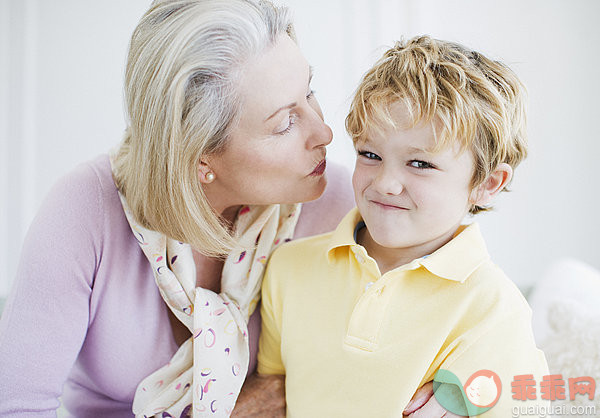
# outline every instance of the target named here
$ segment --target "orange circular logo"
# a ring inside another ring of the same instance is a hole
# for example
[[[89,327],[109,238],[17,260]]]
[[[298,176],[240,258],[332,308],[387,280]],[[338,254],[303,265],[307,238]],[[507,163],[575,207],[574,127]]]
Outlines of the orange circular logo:
[[[494,372],[490,370],[479,370],[469,377],[464,386],[464,392],[471,403],[475,406],[482,408],[489,408],[495,405],[499,399],[501,392],[501,382],[499,376]]]

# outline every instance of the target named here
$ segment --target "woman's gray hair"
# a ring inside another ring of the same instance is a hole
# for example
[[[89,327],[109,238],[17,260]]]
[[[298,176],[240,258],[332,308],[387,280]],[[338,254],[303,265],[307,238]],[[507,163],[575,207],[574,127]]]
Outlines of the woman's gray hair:
[[[247,62],[273,44],[280,33],[295,38],[288,9],[275,6],[268,1],[238,0],[155,0],[137,26],[131,38],[125,76],[125,96],[128,125],[123,143],[113,161],[116,185],[125,197],[136,220],[145,227],[161,232],[174,239],[191,244],[196,249],[208,255],[226,255],[235,245],[235,241],[218,214],[214,212],[206,198],[198,178],[198,165],[201,157],[222,152],[227,143],[228,136],[241,111],[237,82]]]

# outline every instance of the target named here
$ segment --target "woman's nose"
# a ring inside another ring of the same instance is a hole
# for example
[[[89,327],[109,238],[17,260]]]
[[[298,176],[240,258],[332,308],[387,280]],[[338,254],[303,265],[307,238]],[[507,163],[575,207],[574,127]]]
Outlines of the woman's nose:
[[[324,122],[324,118],[318,103],[316,103],[310,107],[311,109],[309,118],[310,120],[310,133],[307,142],[307,147],[311,149],[313,148],[325,146],[331,143],[333,136],[332,129]]]
[[[316,147],[329,145],[332,141],[333,137],[333,133],[331,128],[321,119],[316,128],[315,127],[314,140],[315,144],[312,146]]]

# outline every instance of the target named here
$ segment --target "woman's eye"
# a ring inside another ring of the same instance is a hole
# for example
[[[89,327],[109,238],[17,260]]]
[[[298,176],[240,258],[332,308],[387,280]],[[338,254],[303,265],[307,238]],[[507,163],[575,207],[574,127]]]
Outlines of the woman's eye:
[[[313,90],[311,89],[306,96],[307,100],[309,100],[313,98],[315,94],[315,90]]]
[[[358,151],[358,155],[366,158],[372,160],[381,160],[381,159],[377,154],[367,151]]]
[[[295,114],[290,114],[286,122],[288,123],[284,126],[277,127],[276,134],[281,135],[287,134],[291,130],[294,125],[296,121],[297,117]]]
[[[409,162],[409,164],[410,166],[418,169],[427,169],[436,168],[433,165],[425,161],[417,160],[413,160]]]

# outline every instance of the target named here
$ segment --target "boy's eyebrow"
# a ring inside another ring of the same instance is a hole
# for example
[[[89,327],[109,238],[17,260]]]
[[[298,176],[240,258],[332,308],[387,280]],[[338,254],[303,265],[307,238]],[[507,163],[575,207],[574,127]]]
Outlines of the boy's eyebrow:
[[[264,122],[268,121],[269,120],[279,113],[280,111],[288,109],[291,109],[297,106],[297,102],[294,102],[287,105],[283,106],[278,109],[264,120]],[[312,80],[313,74],[313,67],[309,65],[309,72],[308,85],[309,87]]]
[[[431,150],[427,150],[422,148],[411,146],[406,149],[410,152],[423,153],[427,154],[431,154],[432,152]]]

